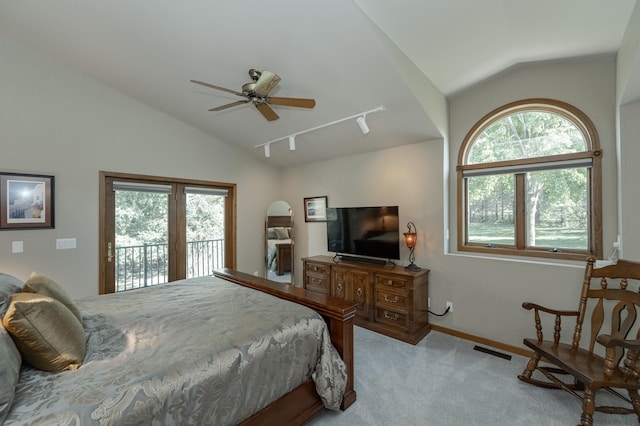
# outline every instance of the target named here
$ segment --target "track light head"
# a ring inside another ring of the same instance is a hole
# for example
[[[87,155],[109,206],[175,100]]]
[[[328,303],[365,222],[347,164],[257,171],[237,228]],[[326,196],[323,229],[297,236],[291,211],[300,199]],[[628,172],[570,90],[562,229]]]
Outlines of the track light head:
[[[270,144],[266,144],[265,146],[264,144],[264,154],[266,158],[269,158],[270,156]]]
[[[292,152],[293,151],[296,149],[295,140],[295,135],[291,135],[288,137],[289,143],[289,148]]]
[[[368,133],[369,133],[369,128],[365,120],[365,116],[364,115],[357,118],[356,121],[359,127],[361,132],[365,135]]]

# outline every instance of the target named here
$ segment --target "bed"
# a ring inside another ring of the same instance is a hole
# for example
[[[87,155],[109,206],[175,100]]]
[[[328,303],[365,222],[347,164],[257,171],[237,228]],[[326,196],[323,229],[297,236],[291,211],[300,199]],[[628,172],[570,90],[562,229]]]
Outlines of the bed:
[[[6,424],[216,424],[302,424],[325,407],[332,409],[346,409],[357,399],[353,386],[353,321],[355,305],[280,283],[226,269],[210,277],[201,277],[124,293],[92,297],[75,301],[82,316],[82,326],[86,334],[86,353],[82,365],[74,371],[50,372],[40,370],[23,363],[13,399],[5,420]]]
[[[292,216],[267,216],[267,220],[266,224],[267,230],[267,267],[270,271],[274,272],[279,276],[291,271],[292,259]]]

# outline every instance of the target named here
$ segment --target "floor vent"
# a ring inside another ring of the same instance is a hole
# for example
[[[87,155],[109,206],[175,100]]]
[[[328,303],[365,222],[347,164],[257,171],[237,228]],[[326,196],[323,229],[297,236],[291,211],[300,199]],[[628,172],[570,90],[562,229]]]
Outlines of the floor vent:
[[[475,345],[473,349],[481,352],[496,356],[497,357],[502,358],[507,360],[511,360],[513,356],[503,353],[494,350],[479,346]]]

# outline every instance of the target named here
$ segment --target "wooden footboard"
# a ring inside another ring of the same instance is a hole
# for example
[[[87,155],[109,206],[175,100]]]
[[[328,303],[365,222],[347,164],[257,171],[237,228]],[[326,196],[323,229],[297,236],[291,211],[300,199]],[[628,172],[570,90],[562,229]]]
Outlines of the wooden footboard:
[[[348,373],[346,389],[341,407],[343,411],[355,402],[356,394],[354,387],[353,327],[356,308],[355,304],[327,296],[316,292],[312,292],[287,284],[275,282],[248,274],[226,268],[214,273],[215,276],[237,284],[267,293],[311,308],[319,313],[327,322],[332,342],[334,346],[346,364]],[[322,409],[322,403],[310,381],[301,386],[268,406],[248,419],[242,424],[302,424]]]

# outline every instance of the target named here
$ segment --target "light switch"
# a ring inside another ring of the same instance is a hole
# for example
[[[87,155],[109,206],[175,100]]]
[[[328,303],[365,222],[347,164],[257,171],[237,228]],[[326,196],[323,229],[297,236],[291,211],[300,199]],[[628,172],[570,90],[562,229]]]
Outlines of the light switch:
[[[12,253],[22,253],[23,251],[23,241],[13,241],[12,244]]]
[[[64,239],[56,239],[56,249],[75,249],[76,247],[76,238],[68,238]]]

